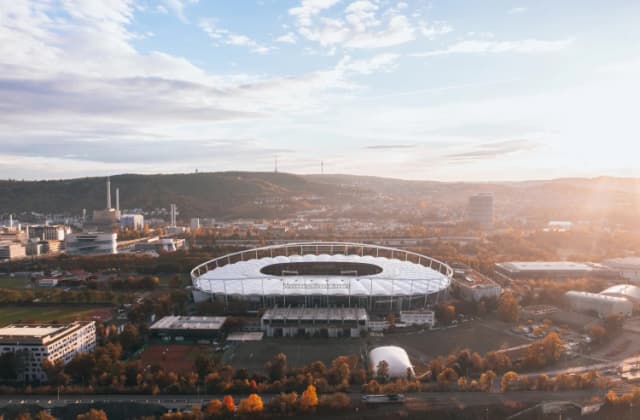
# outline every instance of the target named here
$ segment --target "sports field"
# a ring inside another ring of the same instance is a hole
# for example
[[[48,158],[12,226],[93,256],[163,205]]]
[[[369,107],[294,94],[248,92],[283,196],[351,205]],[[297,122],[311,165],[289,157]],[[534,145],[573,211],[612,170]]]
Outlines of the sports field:
[[[106,307],[86,306],[64,305],[53,305],[23,306],[5,305],[0,308],[0,325],[4,325],[17,322],[65,322],[77,320],[94,320],[98,321],[107,319],[111,317],[112,308]]]
[[[192,371],[194,362],[197,356],[200,351],[211,351],[210,347],[184,344],[156,344],[146,347],[139,356],[139,357],[144,366],[161,365],[164,369],[178,373],[187,373]]]

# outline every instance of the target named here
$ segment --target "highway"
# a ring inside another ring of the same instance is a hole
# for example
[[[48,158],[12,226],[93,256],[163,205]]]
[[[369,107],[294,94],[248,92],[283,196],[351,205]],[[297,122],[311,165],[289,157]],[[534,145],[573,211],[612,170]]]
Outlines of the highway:
[[[596,396],[604,396],[605,390],[594,389],[590,390],[564,391],[517,391],[504,393],[466,392],[435,392],[407,393],[405,404],[407,408],[434,407],[468,407],[501,404],[507,401],[513,401],[523,403],[536,403],[544,401],[574,401],[578,402]],[[124,403],[157,404],[169,409],[186,408],[204,404],[213,399],[222,399],[225,395],[148,395],[128,394],[124,395],[112,394],[102,395],[61,395],[59,400],[55,395],[0,395],[0,409],[9,405],[34,404],[45,408],[58,407],[73,404]],[[354,405],[361,404],[361,392],[349,394]],[[278,394],[266,394],[261,396],[266,404]],[[246,395],[234,395],[236,401],[246,397]]]

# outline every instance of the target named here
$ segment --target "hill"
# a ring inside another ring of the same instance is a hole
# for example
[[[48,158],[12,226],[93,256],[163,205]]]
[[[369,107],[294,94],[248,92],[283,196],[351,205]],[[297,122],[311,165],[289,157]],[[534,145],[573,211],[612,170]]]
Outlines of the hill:
[[[315,182],[296,175],[280,173],[221,172],[217,173],[205,173],[158,175],[138,175],[128,174],[111,176],[112,196],[116,187],[120,189],[121,209],[140,208],[147,210],[158,208],[168,208],[171,203],[177,203],[182,217],[200,216],[225,217],[266,217],[289,213],[305,205],[304,200],[293,200],[293,197],[315,195],[331,200],[339,189],[329,185]],[[104,176],[63,180],[33,181],[0,181],[0,213],[15,213],[30,212],[79,215],[86,208],[89,215],[93,209],[103,209],[106,205],[106,189]]]

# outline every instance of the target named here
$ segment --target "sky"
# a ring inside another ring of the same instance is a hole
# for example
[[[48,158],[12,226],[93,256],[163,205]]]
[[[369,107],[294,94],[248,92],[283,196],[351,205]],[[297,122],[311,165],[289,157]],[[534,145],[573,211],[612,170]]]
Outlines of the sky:
[[[279,171],[303,174],[323,172],[446,181],[522,180],[578,176],[640,176],[640,1],[390,0],[0,0],[0,179],[55,179],[125,173],[173,173],[240,170],[273,172],[276,158]]]

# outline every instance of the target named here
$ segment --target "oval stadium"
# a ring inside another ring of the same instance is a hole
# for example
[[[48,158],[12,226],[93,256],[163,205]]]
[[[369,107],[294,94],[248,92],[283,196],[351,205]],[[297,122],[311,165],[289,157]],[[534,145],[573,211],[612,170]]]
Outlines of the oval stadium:
[[[327,242],[304,242],[269,246],[237,252],[207,261],[194,268],[191,273],[195,301],[209,299],[223,303],[227,308],[232,303],[241,303],[249,310],[279,307],[322,307],[363,308],[373,312],[402,311],[420,309],[433,305],[447,292],[453,273],[452,269],[444,263],[424,255],[400,249],[359,243]]]

